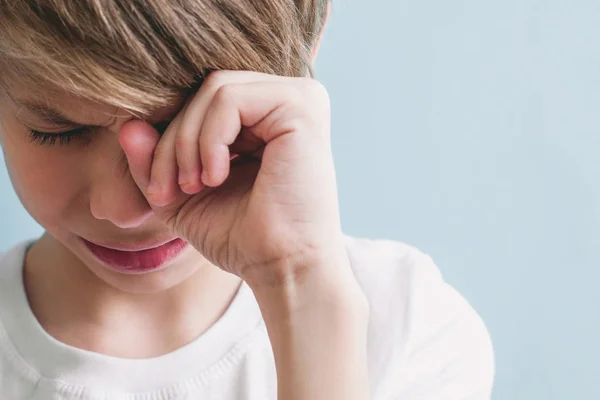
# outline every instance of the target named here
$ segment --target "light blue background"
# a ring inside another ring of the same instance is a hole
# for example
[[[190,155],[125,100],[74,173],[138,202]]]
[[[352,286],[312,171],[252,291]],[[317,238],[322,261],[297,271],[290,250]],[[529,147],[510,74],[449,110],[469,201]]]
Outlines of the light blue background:
[[[596,0],[459,0],[382,1],[334,0],[334,9],[317,64],[317,76],[329,89],[333,106],[334,148],[339,179],[340,200],[345,231],[351,235],[392,238],[408,242],[433,255],[448,281],[458,288],[485,319],[493,337],[497,361],[495,400],[541,400],[600,399],[599,372],[600,306],[600,259],[599,188],[596,177],[600,175],[598,121],[600,106],[600,3]],[[4,170],[0,171],[1,247],[5,248],[18,241],[42,232],[18,203]]]

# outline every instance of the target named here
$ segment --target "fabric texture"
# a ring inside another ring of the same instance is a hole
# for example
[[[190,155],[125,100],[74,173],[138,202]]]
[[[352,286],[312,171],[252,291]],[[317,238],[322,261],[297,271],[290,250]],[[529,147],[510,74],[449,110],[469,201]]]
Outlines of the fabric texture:
[[[149,359],[124,359],[91,352],[61,343],[49,335],[37,321],[28,304],[22,278],[22,269],[25,252],[31,240],[19,244],[0,256],[0,399],[73,400],[276,400],[276,378],[274,360],[265,325],[252,291],[243,283],[225,314],[207,331],[191,343],[165,355]],[[490,400],[494,377],[494,357],[489,334],[481,318],[462,296],[446,283],[430,257],[411,246],[390,240],[373,240],[346,236],[346,245],[354,273],[369,301],[371,310],[368,335],[369,374],[373,400]]]

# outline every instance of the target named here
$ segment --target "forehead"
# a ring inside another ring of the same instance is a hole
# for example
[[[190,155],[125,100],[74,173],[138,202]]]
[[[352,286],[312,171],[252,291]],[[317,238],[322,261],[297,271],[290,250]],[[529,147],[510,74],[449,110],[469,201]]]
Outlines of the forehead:
[[[8,106],[15,114],[18,117],[34,118],[41,121],[59,125],[84,124],[105,124],[108,120],[113,119],[120,115],[126,115],[122,110],[120,113],[117,107],[70,95],[55,93],[34,92],[21,89],[14,89],[9,92],[6,90],[0,100],[4,106]]]
[[[64,126],[69,125],[82,125],[109,126],[118,118],[137,118],[148,121],[150,123],[170,121],[184,105],[186,99],[195,92],[189,89],[182,90],[163,107],[158,107],[146,114],[142,114],[110,104],[104,103],[68,93],[63,93],[50,90],[39,90],[35,91],[20,87],[14,87],[9,91],[5,90],[0,93],[0,112],[7,104],[18,118],[38,121],[45,123]]]

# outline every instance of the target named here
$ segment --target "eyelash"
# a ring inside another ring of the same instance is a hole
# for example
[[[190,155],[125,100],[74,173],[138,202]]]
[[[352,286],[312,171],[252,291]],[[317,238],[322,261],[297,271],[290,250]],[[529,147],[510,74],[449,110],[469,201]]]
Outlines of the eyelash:
[[[31,142],[36,142],[41,145],[47,146],[62,145],[68,146],[74,140],[81,140],[88,142],[90,138],[89,136],[90,130],[87,128],[79,128],[63,132],[49,133],[29,129],[29,133]]]

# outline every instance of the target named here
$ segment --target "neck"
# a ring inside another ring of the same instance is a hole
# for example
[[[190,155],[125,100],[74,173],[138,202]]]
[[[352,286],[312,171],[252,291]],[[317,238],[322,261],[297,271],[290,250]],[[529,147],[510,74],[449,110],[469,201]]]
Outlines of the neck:
[[[68,345],[99,353],[125,358],[149,358],[168,353],[192,341],[203,333],[221,317],[231,302],[240,284],[240,279],[212,265],[198,255],[199,266],[192,275],[176,286],[157,293],[147,294],[137,294],[127,293],[110,286],[99,278],[62,244],[46,233],[34,244],[26,255],[24,269],[24,280],[31,309],[42,326],[51,336]]]

